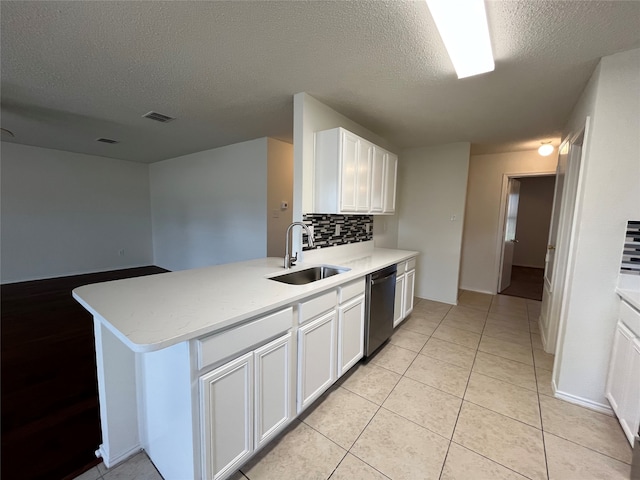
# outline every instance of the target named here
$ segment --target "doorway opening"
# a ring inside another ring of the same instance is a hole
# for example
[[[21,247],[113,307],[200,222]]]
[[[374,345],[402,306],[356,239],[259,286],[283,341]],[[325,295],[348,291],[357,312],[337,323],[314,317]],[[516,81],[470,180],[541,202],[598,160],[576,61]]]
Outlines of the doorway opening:
[[[555,188],[555,172],[521,175],[505,175],[503,188],[504,212],[501,265],[497,291],[501,294],[537,300],[543,300],[544,271],[548,237],[551,221]]]

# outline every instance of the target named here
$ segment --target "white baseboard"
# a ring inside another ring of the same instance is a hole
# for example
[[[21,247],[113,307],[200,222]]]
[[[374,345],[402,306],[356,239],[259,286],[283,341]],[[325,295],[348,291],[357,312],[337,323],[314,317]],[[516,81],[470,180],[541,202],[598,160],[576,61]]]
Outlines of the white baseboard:
[[[141,451],[142,447],[138,444],[125,452],[115,456],[110,456],[107,452],[103,444],[101,444],[98,449],[95,453],[96,457],[103,459],[103,463],[107,468],[111,468],[116,465],[128,459]]]
[[[479,293],[487,294],[492,295],[496,295],[496,292],[494,291],[482,290],[481,289],[469,288],[462,286],[460,286],[459,289],[462,290]]]
[[[591,410],[611,416],[615,416],[615,415],[611,407],[607,404],[592,401],[587,399],[563,392],[558,391],[555,384],[555,381],[552,381],[552,386],[555,397],[566,401],[573,404],[587,408]]]

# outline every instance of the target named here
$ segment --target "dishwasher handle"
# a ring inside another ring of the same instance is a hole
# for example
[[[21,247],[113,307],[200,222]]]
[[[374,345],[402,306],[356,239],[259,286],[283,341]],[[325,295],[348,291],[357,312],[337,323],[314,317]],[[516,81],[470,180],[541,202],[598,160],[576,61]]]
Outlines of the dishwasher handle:
[[[374,285],[383,283],[389,279],[396,276],[396,272],[393,272],[393,273],[384,277],[380,278],[373,279],[371,280],[371,284]]]

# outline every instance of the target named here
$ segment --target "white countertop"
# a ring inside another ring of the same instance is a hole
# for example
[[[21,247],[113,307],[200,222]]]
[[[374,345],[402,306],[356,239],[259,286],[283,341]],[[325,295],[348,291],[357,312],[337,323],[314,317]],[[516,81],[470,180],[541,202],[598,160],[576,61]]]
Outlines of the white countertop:
[[[618,288],[617,291],[618,295],[624,300],[631,305],[636,309],[640,311],[640,291],[626,290]]]
[[[350,271],[305,285],[290,285],[271,280],[267,277],[284,273],[282,258],[268,258],[87,285],[74,289],[73,296],[80,303],[133,351],[146,352],[157,350],[237,325],[251,318],[297,301],[388,266],[416,256],[419,252],[364,247],[360,249],[341,249],[323,254],[319,251],[307,252],[304,262],[291,269],[293,271],[324,263],[350,268]]]
[[[640,275],[636,275],[620,274],[618,280],[618,285],[616,289],[617,294],[628,303],[638,310],[640,310]]]

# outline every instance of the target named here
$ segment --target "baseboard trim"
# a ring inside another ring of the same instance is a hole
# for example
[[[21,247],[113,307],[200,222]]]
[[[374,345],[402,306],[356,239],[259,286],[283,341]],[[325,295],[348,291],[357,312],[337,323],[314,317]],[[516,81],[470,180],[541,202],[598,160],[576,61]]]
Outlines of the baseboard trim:
[[[497,293],[494,291],[483,290],[470,288],[467,288],[463,286],[460,286],[459,289],[462,290],[467,291],[492,295],[496,295]]]
[[[615,416],[614,412],[610,406],[602,403],[596,402],[577,396],[563,392],[557,390],[555,383],[555,381],[552,381],[552,386],[555,397],[573,404],[587,408],[591,410],[611,416]]]
[[[103,444],[101,444],[98,449],[95,453],[96,457],[103,459],[103,463],[107,468],[111,468],[116,465],[123,462],[138,453],[143,449],[139,444],[124,452],[116,456],[109,456]]]

